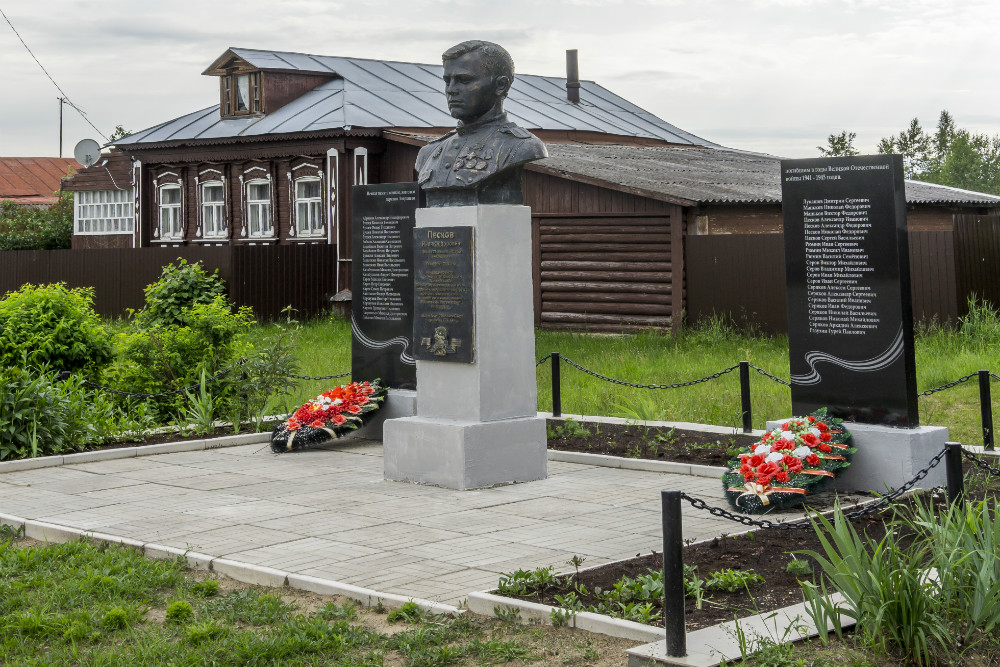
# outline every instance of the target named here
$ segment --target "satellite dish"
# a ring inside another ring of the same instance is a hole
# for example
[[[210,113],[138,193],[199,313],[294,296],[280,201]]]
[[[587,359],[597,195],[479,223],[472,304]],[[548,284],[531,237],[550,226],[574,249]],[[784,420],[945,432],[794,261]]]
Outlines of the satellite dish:
[[[77,161],[86,167],[89,167],[97,162],[101,155],[101,148],[97,141],[90,139],[84,139],[77,143],[74,149],[74,156]]]

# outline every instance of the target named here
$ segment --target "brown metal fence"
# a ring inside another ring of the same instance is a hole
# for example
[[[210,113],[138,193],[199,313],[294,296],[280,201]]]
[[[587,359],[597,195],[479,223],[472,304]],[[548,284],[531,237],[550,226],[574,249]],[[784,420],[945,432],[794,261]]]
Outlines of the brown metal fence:
[[[690,236],[686,238],[687,295],[687,320],[694,325],[718,314],[742,327],[753,326],[767,333],[782,333],[787,331],[783,234]],[[1000,289],[1000,218],[990,232],[979,231],[967,235],[977,241],[963,244],[957,226],[954,234],[950,231],[910,231],[909,240],[912,303],[915,321],[928,321],[936,317],[939,322],[954,322],[961,315],[966,296],[974,286],[977,294],[995,295]],[[976,273],[961,270],[964,262],[962,252],[978,258],[982,269]]]
[[[1000,216],[970,215],[954,215],[956,281],[958,294],[962,296],[958,305],[959,312],[963,315],[967,312],[967,296],[974,294],[978,297],[989,301],[996,307],[1000,307]]]
[[[65,282],[71,287],[92,286],[95,291],[95,310],[104,317],[116,317],[142,307],[144,287],[158,279],[163,266],[181,257],[192,263],[198,261],[209,271],[217,270],[226,283],[229,297],[237,306],[250,306],[260,319],[276,319],[287,305],[295,308],[299,317],[317,314],[329,308],[329,298],[335,291],[336,248],[330,244],[309,245],[204,247],[29,251],[0,251],[0,294],[20,288],[25,283]]]

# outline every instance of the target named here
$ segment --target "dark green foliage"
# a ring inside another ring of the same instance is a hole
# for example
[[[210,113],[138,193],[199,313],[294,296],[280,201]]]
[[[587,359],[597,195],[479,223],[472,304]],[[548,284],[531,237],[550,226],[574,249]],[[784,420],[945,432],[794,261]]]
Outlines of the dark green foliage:
[[[0,369],[0,460],[71,453],[90,443],[100,441],[113,424],[112,408],[108,402],[95,396],[84,387],[79,377],[72,377],[64,382],[58,381],[54,372],[24,365]]]
[[[25,206],[9,201],[0,202],[0,250],[34,250],[69,249],[71,245],[73,226],[73,193],[65,193],[51,207]]]
[[[854,141],[856,138],[856,133],[844,130],[838,135],[828,135],[828,143],[826,147],[820,146],[816,147],[824,157],[846,156],[852,156],[860,154],[854,146]]]
[[[194,615],[194,610],[192,606],[188,601],[182,600],[178,600],[169,604],[166,609],[165,617],[168,622],[175,623],[185,623],[193,619]]]
[[[225,294],[225,286],[217,270],[212,274],[206,273],[200,263],[189,264],[185,259],[179,258],[176,266],[172,263],[163,268],[160,279],[145,288],[146,307],[137,314],[136,320],[144,327],[157,326],[182,326],[188,324],[188,315],[193,306],[200,304],[209,304]]]
[[[63,283],[36,286],[27,284],[17,291],[9,293],[0,301],[0,365],[11,366],[26,362],[35,366],[47,364],[57,371],[83,371],[91,373],[111,359],[112,349],[106,332],[92,306],[94,296],[92,288],[69,288]]]
[[[399,608],[389,612],[387,619],[390,623],[401,621],[411,623],[415,623],[421,620],[423,613],[416,603],[408,601]]]

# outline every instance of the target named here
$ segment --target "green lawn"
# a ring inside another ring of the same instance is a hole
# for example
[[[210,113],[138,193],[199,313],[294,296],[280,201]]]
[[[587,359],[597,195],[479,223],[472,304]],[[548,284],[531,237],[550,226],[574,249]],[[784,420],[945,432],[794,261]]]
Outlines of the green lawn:
[[[624,335],[587,334],[540,330],[536,331],[536,359],[554,352],[605,376],[640,384],[670,384],[702,378],[746,360],[785,380],[789,377],[787,338],[740,335],[717,325],[686,331],[677,336],[652,332]],[[563,362],[561,375],[562,411],[569,414],[609,415],[640,419],[686,421],[736,427],[741,425],[738,372],[733,371],[715,380],[683,388],[663,390],[632,389],[594,378]],[[1000,375],[1000,332],[980,329],[972,334],[939,329],[920,331],[916,341],[918,391],[936,387],[979,369],[989,369]],[[325,375],[350,370],[350,325],[344,318],[304,322],[299,332],[297,348],[303,375]],[[969,444],[981,443],[977,381],[973,380],[960,386],[919,399],[921,424],[949,426],[952,439]],[[751,385],[754,428],[763,428],[765,420],[791,416],[789,389],[752,371]],[[551,410],[551,365],[546,361],[537,371],[539,410]],[[297,404],[327,389],[334,380],[303,382],[289,404]],[[1000,385],[994,389],[994,406],[1000,393]]]
[[[506,664],[529,665],[615,665],[623,663],[625,648],[635,642],[596,637],[566,628],[520,626],[497,618],[431,616],[409,602],[398,610],[359,607],[350,601],[279,589],[244,586],[230,580],[205,579],[208,574],[191,572],[178,560],[150,560],[130,548],[77,542],[54,545],[22,544],[11,540],[11,530],[0,526],[0,664],[11,667],[100,665],[104,667],[157,667],[168,665],[357,667],[391,665],[417,667]]]

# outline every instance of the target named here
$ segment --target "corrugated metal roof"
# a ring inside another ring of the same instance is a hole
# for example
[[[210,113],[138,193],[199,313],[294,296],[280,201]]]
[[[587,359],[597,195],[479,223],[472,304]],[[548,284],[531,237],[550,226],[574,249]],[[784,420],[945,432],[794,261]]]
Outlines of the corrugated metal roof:
[[[257,68],[332,74],[336,77],[264,117],[221,119],[218,104],[202,110],[135,133],[114,143],[120,146],[240,137],[264,136],[274,133],[332,131],[364,127],[453,128],[456,120],[447,112],[442,77],[443,66],[232,48],[231,52]],[[504,106],[511,119],[529,129],[590,131],[618,135],[657,139],[678,144],[710,146],[716,145],[673,126],[591,81],[581,81],[581,104],[570,103],[566,98],[565,79],[518,74]]]
[[[60,189],[60,179],[66,175],[70,169],[79,170],[83,167],[72,158],[24,157],[0,158],[0,199],[17,199],[23,203],[28,202],[39,203],[43,198],[48,204],[55,201],[54,193]]]
[[[549,172],[564,173],[571,178],[575,175],[627,188],[644,191],[670,199],[709,204],[781,203],[780,157],[721,148],[649,147],[607,145],[547,144],[549,157],[531,164]],[[1000,206],[1000,197],[939,185],[909,180],[905,182],[906,202],[913,203],[988,206]]]

